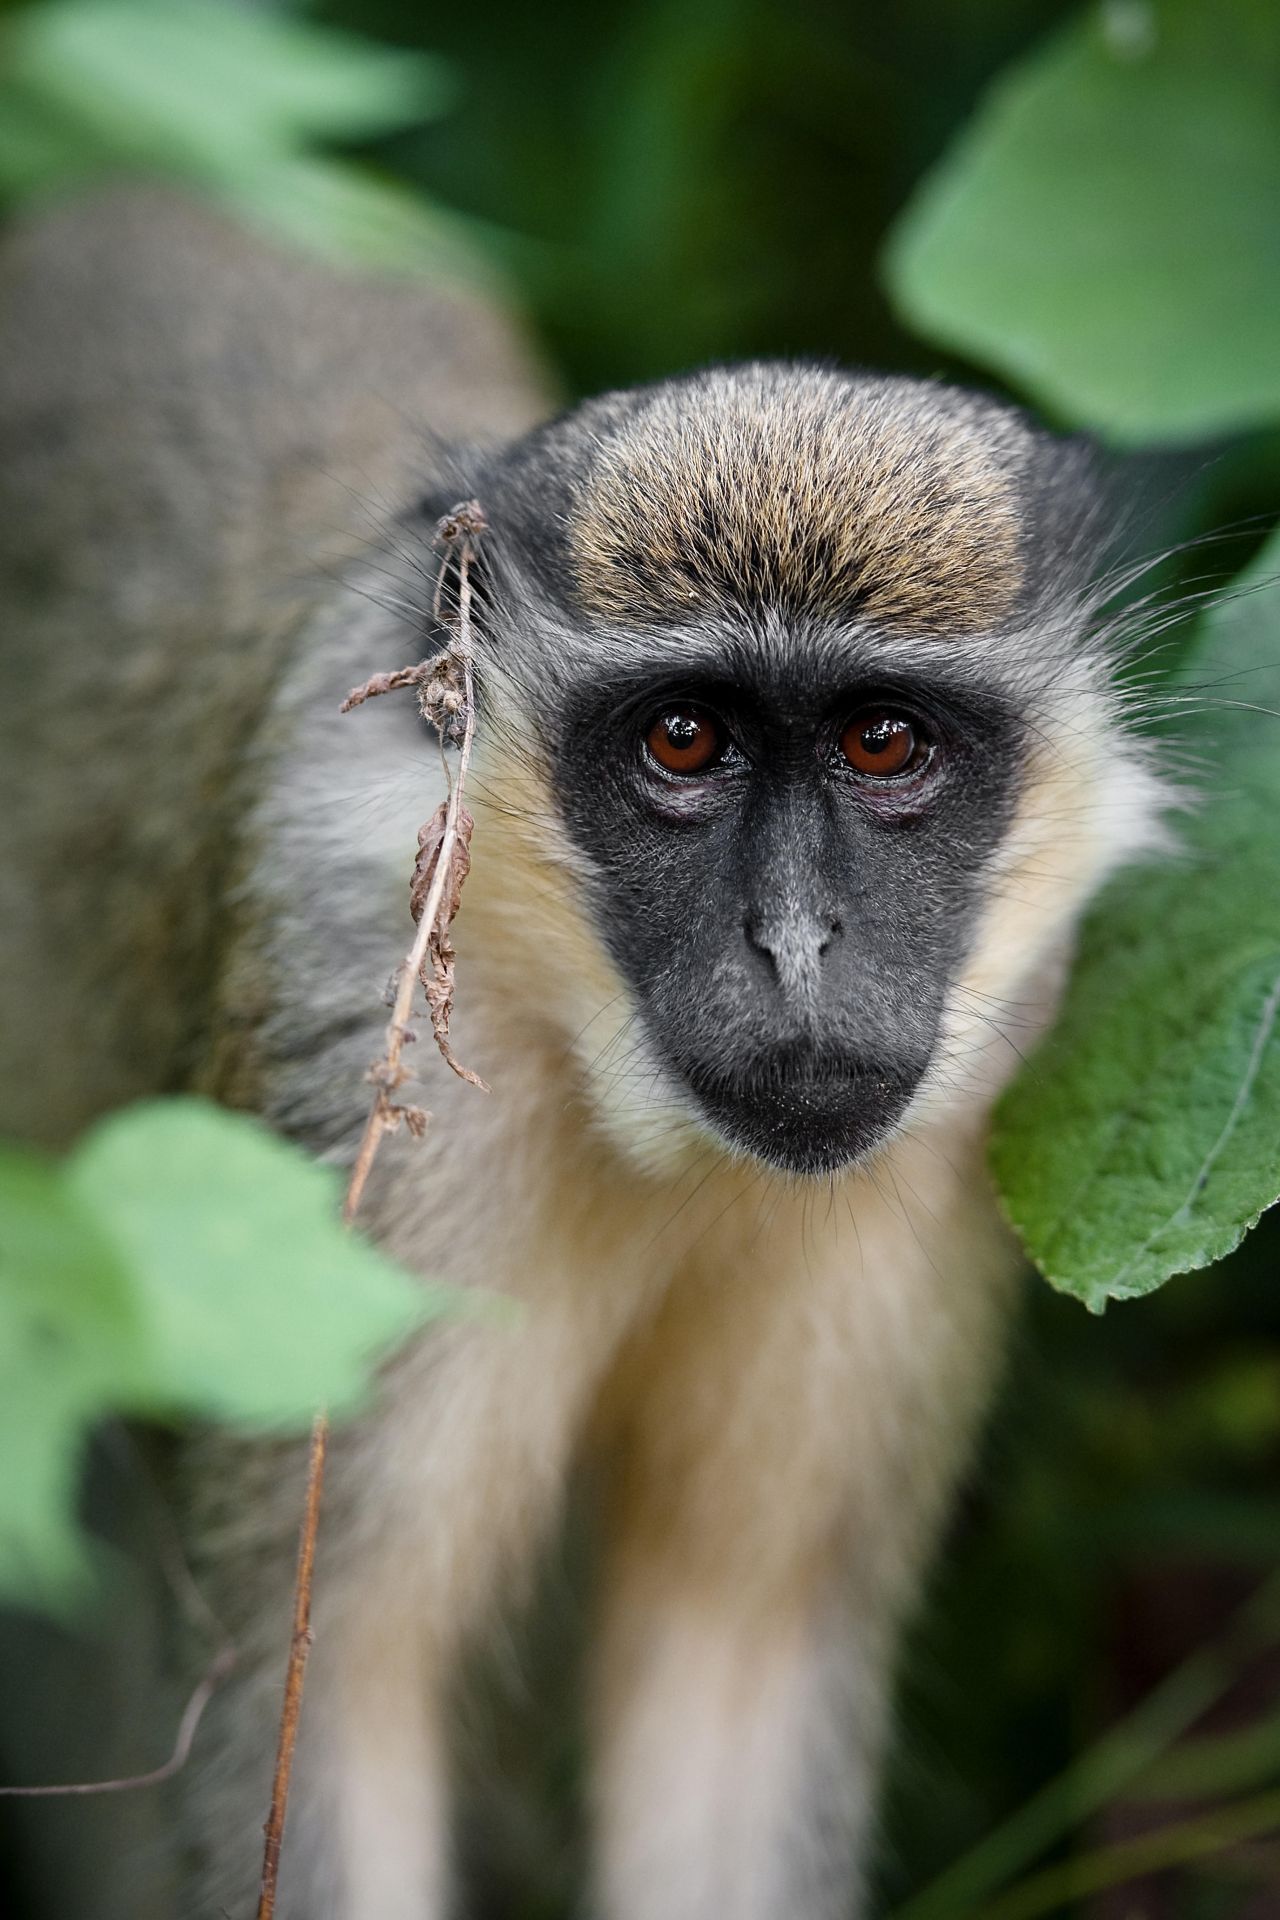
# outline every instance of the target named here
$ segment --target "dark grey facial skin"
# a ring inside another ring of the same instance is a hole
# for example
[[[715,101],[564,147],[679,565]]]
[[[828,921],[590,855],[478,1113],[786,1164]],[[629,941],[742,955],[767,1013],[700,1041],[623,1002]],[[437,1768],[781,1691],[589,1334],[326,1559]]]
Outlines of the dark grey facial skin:
[[[728,1144],[790,1173],[827,1174],[864,1156],[898,1121],[931,1061],[947,988],[972,934],[982,865],[1000,835],[1017,775],[1020,731],[1011,716],[953,690],[876,673],[873,648],[849,649],[847,671],[832,675],[793,644],[781,660],[759,644],[727,648],[722,672],[674,677],[649,665],[581,691],[559,743],[555,773],[567,829],[593,862],[596,916],[610,953],[636,997],[654,1052]],[[920,766],[896,778],[871,777],[853,770],[839,746],[849,720],[864,709],[887,709],[910,718],[924,754]],[[713,715],[726,746],[717,764],[693,776],[666,772],[645,747],[650,727],[672,710]]]
[[[847,378],[927,418],[961,405],[991,417],[991,435],[1020,503],[1023,590],[995,630],[906,635],[876,628],[860,611],[760,603],[729,579],[693,621],[658,603],[621,630],[579,599],[570,535],[610,434],[653,390],[606,397],[458,473],[456,498],[475,493],[490,519],[477,580],[482,609],[479,684],[485,706],[486,656],[524,713],[569,835],[587,859],[591,908],[602,940],[633,995],[653,1053],[729,1147],[794,1174],[825,1175],[861,1160],[894,1130],[931,1064],[949,988],[974,938],[986,864],[1011,818],[1037,703],[1064,663],[1045,610],[1073,602],[1094,498],[1081,445],[1037,433],[1010,410],[938,387]],[[873,707],[909,718],[923,749],[918,765],[898,779],[854,771],[839,744],[852,717]],[[664,714],[684,709],[711,716],[725,748],[714,765],[689,776],[665,772],[645,749],[650,729]],[[715,544],[691,473],[689,514]],[[696,406],[703,376],[685,383]]]

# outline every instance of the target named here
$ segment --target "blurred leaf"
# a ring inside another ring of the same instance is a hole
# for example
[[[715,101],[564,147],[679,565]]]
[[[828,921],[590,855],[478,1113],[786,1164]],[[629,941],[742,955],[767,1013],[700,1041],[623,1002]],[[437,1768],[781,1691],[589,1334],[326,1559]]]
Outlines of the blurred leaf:
[[[1058,1910],[1074,1890],[1069,1886],[1060,1900],[1037,1898],[1056,1872],[1070,1874],[1086,1863],[1077,1860],[1016,1885],[1013,1893],[988,1905],[988,1898],[1089,1816],[1111,1802],[1150,1769],[1232,1684],[1246,1663],[1274,1638],[1280,1593],[1280,1574],[1261,1584],[1216,1639],[1200,1647],[1169,1672],[1133,1708],[974,1847],[895,1913],[892,1920],[956,1920],[956,1916],[1026,1916]],[[1019,1905],[1023,1890],[1035,1890],[1025,1910]],[[1096,1884],[1113,1884],[1108,1874]]]
[[[0,1589],[46,1599],[65,1587],[80,1563],[73,1519],[80,1445],[88,1425],[108,1412],[210,1415],[258,1427],[304,1429],[318,1404],[348,1411],[366,1396],[371,1364],[450,1297],[405,1275],[339,1222],[337,1177],[251,1121],[194,1099],[171,1099],[128,1108],[91,1132],[62,1168],[13,1150],[0,1157]]]
[[[322,1401],[339,1411],[364,1397],[369,1364],[446,1297],[425,1290],[340,1224],[338,1179],[256,1123],[196,1100],[174,1099],[135,1106],[107,1120],[87,1136],[67,1167],[69,1190],[117,1247],[151,1336],[155,1357],[152,1405],[180,1405],[248,1422],[303,1425]]]
[[[111,148],[218,171],[242,167],[248,156],[289,150],[308,137],[349,138],[371,134],[442,111],[451,91],[443,67],[425,54],[397,52],[227,0],[47,0],[19,14],[6,30],[4,69],[10,80],[60,106],[92,129]]]
[[[1234,1355],[1207,1371],[1184,1396],[1183,1414],[1179,1424],[1183,1432],[1189,1428],[1201,1446],[1209,1445],[1222,1452],[1245,1458],[1273,1453],[1280,1444],[1280,1355],[1267,1352]]]
[[[70,1193],[56,1168],[23,1151],[0,1150],[0,1486],[0,1592],[55,1590],[70,1585],[81,1566],[73,1515],[79,1449],[85,1425],[110,1403],[139,1395],[149,1378],[146,1336],[127,1276],[113,1250]]]
[[[1168,1454],[1132,1491],[1110,1502],[1100,1501],[1093,1528],[1094,1550],[1108,1550],[1136,1561],[1172,1550],[1203,1560],[1214,1559],[1237,1568],[1266,1571],[1274,1567],[1280,1530],[1280,1498],[1265,1493],[1239,1494],[1224,1492],[1220,1482],[1204,1490],[1162,1489],[1157,1476],[1176,1452],[1178,1424],[1172,1419],[1167,1422]]]
[[[451,267],[475,280],[481,270],[476,248],[483,231],[480,225],[442,211],[402,184],[322,157],[298,157],[245,173],[235,181],[234,202],[243,216],[288,231],[291,237],[319,253],[371,267],[400,270]],[[487,235],[491,254],[503,251],[509,235]]]
[[[8,84],[0,64],[0,186],[7,198],[20,198],[91,174],[104,159],[99,142],[90,130],[64,119],[45,103]]]
[[[1280,12],[1273,0],[1108,0],[997,82],[969,129],[918,192],[896,231],[886,261],[889,288],[905,316],[926,335],[1005,372],[1055,409],[1123,439],[1174,440],[1222,433],[1280,416],[1280,356],[1275,325],[1280,299]]]
[[[1053,1283],[1099,1311],[1107,1300],[1147,1293],[1174,1273],[1206,1264],[1230,1251],[1280,1193],[1280,779],[1280,547],[1277,535],[1232,599],[1210,614],[1178,696],[1186,705],[1180,737],[1212,748],[1206,764],[1215,769],[1200,816],[1188,830],[1190,857],[1120,875],[1091,914],[1061,1020],[998,1107],[991,1160],[1006,1209],[1036,1263]],[[1205,715],[1206,698],[1227,703]]]
[[[1131,1800],[1162,1801],[1178,1798],[1203,1799],[1215,1794],[1237,1792],[1280,1778],[1280,1714],[1231,1733],[1204,1736],[1186,1741],[1162,1758],[1128,1791]]]
[[[438,213],[408,187],[384,184],[354,165],[315,153],[316,142],[365,138],[437,116],[453,95],[448,69],[428,54],[395,50],[228,0],[48,0],[20,11],[0,34],[0,189],[19,198],[124,169],[183,178],[310,246],[379,264],[411,268],[449,258],[456,266],[475,262],[464,221]]]

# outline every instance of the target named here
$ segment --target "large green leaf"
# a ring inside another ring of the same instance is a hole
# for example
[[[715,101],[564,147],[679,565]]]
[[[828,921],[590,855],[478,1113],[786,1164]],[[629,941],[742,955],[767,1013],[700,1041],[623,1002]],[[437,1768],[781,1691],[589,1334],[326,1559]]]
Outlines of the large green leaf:
[[[372,1364],[448,1298],[404,1274],[339,1223],[337,1179],[255,1123],[190,1098],[129,1108],[94,1129],[62,1167],[16,1149],[0,1152],[0,1589],[48,1601],[81,1566],[73,1510],[81,1443],[89,1424],[109,1413],[213,1415],[262,1429],[304,1428],[318,1404],[346,1411],[366,1397]]]
[[[20,12],[7,28],[4,65],[9,80],[97,134],[107,151],[220,175],[293,148],[311,137],[349,138],[375,133],[437,112],[450,91],[443,66],[422,54],[397,51],[227,0],[45,0]]]
[[[0,37],[0,191],[19,198],[126,170],[182,179],[303,244],[337,255],[405,268],[464,265],[474,270],[475,244],[463,219],[447,217],[421,197],[349,162],[317,152],[317,142],[363,138],[438,116],[454,91],[447,68],[427,54],[393,49],[232,0],[45,0],[20,9]]]
[[[1200,752],[1204,768],[1202,808],[1185,831],[1188,851],[1178,860],[1124,874],[1110,885],[1085,927],[1081,954],[1059,1025],[1000,1104],[992,1146],[993,1166],[1007,1211],[1036,1262],[1053,1283],[1099,1310],[1108,1299],[1138,1295],[1230,1251],[1280,1192],[1280,624],[1280,541],[1275,537],[1230,599],[1207,618],[1199,644],[1173,693],[1185,718],[1174,730]]]
[[[1268,0],[1112,0],[1089,10],[1032,58],[999,80],[968,130],[922,187],[897,228],[886,261],[889,288],[904,316],[925,334],[999,369],[1060,412],[1123,439],[1192,439],[1280,417],[1280,8]]]

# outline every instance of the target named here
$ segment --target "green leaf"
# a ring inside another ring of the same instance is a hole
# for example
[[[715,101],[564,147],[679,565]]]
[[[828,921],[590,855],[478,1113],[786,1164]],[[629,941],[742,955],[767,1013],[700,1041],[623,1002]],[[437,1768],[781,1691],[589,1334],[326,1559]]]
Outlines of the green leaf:
[[[227,198],[240,215],[289,234],[292,239],[326,256],[382,269],[451,271],[475,281],[482,271],[476,244],[483,231],[479,224],[440,210],[406,187],[350,165],[316,157],[291,159],[243,174],[232,185]],[[484,234],[490,245],[499,236]]]
[[[73,1520],[80,1451],[87,1428],[109,1413],[212,1416],[263,1429],[303,1428],[321,1403],[340,1414],[366,1399],[372,1363],[454,1297],[410,1278],[340,1224],[337,1178],[254,1122],[191,1098],[134,1106],[98,1125],[61,1167],[19,1150],[0,1150],[0,1590],[53,1606],[84,1581],[83,1553]]]
[[[80,1445],[85,1425],[107,1406],[142,1392],[149,1378],[145,1331],[125,1273],[111,1248],[70,1194],[56,1169],[31,1154],[0,1150],[0,1592],[49,1592],[67,1588],[80,1570],[79,1546],[73,1523],[73,1502]]]
[[[173,1099],[135,1106],[100,1124],[78,1148],[66,1170],[70,1193],[111,1239],[128,1274],[155,1347],[154,1401],[254,1423],[303,1424],[322,1401],[339,1411],[365,1398],[369,1365],[447,1297],[414,1281],[340,1224],[338,1179],[254,1122],[193,1099]]]
[[[1177,729],[1180,738],[1207,749],[1202,810],[1186,830],[1188,850],[1181,859],[1123,874],[1107,889],[1084,929],[1080,955],[1060,1022],[999,1105],[992,1144],[992,1164],[1007,1212],[1036,1262],[1052,1283],[1100,1311],[1107,1299],[1137,1296],[1229,1252],[1280,1194],[1280,789],[1280,537],[1275,537],[1232,599],[1213,612],[1173,695],[1187,716]]]
[[[116,154],[188,166],[217,175],[242,168],[248,157],[290,152],[312,137],[353,138],[381,132],[441,112],[450,92],[443,66],[422,54],[399,52],[226,0],[53,0],[23,11],[8,29],[5,66],[8,77],[91,129]]]
[[[1217,434],[1280,417],[1280,216],[1280,10],[1269,0],[1112,0],[1089,10],[1029,60],[1000,79],[963,137],[919,190],[895,232],[885,263],[889,290],[904,316],[924,334],[1000,370],[1056,410],[1124,440],[1177,440]]]
[[[385,267],[476,270],[478,233],[458,215],[451,218],[408,189],[379,181],[354,164],[320,154],[317,142],[364,138],[439,116],[454,93],[448,69],[426,54],[395,50],[230,0],[49,0],[21,10],[0,39],[0,189],[22,198],[124,170],[179,178],[306,245]]]

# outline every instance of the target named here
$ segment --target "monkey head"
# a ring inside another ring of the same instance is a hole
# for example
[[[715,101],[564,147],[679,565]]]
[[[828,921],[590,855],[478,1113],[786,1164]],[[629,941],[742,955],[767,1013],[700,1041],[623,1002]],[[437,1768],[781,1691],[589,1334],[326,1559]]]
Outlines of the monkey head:
[[[1103,536],[1087,448],[1040,432],[1012,408],[932,383],[769,364],[722,369],[590,402],[459,477],[486,508],[478,671],[490,793],[521,760],[563,884],[540,895],[542,957],[599,1113],[632,1151],[651,1161],[696,1138],[797,1175],[827,1175],[864,1158],[902,1126],[1007,1071],[1021,1044],[1018,1007],[1105,873],[1154,838],[1162,791],[1145,745],[1125,732],[1093,586]]]

